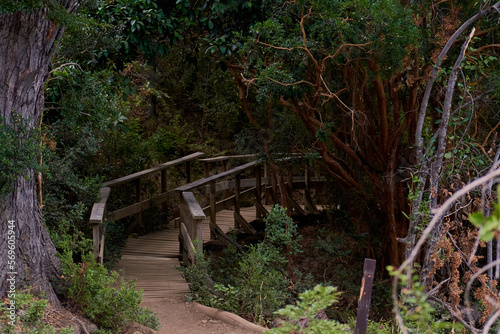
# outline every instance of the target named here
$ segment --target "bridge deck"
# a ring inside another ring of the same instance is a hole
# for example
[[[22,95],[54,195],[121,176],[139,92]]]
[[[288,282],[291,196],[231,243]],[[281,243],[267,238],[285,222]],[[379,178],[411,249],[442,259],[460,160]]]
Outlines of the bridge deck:
[[[177,257],[179,254],[179,246],[178,237],[179,229],[171,225],[165,230],[136,238],[128,239],[126,245],[122,250],[122,257],[115,267],[114,270],[121,270],[121,274],[126,280],[135,279],[137,288],[144,290],[144,297],[153,298],[163,298],[188,294],[188,284],[182,277],[180,271],[175,268],[181,266]],[[230,231],[234,226],[233,211],[226,210],[217,213],[217,223],[224,232]],[[241,208],[241,215],[249,222],[255,219],[255,207],[249,207],[247,208]],[[208,241],[210,236],[208,220],[204,225],[203,235],[204,241]]]

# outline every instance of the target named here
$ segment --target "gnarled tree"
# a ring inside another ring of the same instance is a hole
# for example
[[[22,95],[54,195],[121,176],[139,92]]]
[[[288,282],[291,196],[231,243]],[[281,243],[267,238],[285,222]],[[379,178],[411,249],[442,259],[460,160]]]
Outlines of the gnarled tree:
[[[4,129],[9,128],[17,133],[17,141],[21,147],[27,142],[29,137],[34,136],[38,128],[43,106],[43,91],[53,53],[63,34],[64,28],[52,13],[71,13],[77,10],[80,0],[42,1],[24,0],[15,2],[5,1],[0,2],[0,78],[0,113]],[[7,284],[8,272],[16,272],[16,284],[31,287],[38,291],[44,291],[50,301],[57,303],[57,299],[49,281],[57,274],[59,262],[55,254],[55,249],[41,217],[37,193],[37,186],[33,168],[28,165],[21,169],[11,168],[17,162],[13,161],[11,165],[2,166],[3,175],[14,179],[13,184],[0,201],[0,234],[2,238],[0,245],[0,296],[4,295],[8,289]],[[16,239],[16,250],[15,265],[11,268],[8,264],[8,245],[6,241],[9,220],[14,222],[14,228]],[[19,117],[23,119],[20,123],[14,120]],[[19,155],[13,159],[23,159]]]

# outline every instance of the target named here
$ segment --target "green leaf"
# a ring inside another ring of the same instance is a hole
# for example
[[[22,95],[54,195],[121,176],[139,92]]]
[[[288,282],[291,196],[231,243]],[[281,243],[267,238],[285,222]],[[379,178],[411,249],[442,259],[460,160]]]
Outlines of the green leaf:
[[[476,212],[469,215],[469,221],[477,227],[479,227],[483,225],[485,219],[484,215],[480,212]]]
[[[446,159],[450,159],[452,157],[452,153],[450,152],[448,152],[444,154],[444,158]]]
[[[494,235],[494,231],[490,230],[488,231],[484,230],[481,231],[481,235],[480,237],[482,241],[487,242],[491,241],[493,239]]]
[[[212,30],[214,26],[213,22],[210,20],[209,19],[208,26],[210,30]]]

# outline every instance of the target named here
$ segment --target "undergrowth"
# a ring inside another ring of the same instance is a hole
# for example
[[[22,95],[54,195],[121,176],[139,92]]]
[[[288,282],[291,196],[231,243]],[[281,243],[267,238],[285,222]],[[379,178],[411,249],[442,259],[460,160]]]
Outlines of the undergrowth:
[[[81,308],[82,313],[102,329],[106,330],[110,333],[119,333],[129,322],[136,322],[157,330],[159,326],[158,318],[147,308],[141,308],[142,292],[137,292],[134,281],[125,281],[115,272],[108,273],[107,269],[95,261],[91,252],[84,255],[81,263],[74,263],[70,251],[61,257],[62,263],[61,290],[67,298]]]
[[[24,291],[15,294],[11,300],[7,299],[7,304],[0,304],[0,332],[6,334],[16,333],[37,334],[56,334],[56,328],[48,323],[44,318],[45,316],[45,310],[48,305],[48,301],[41,296],[37,298],[28,291]],[[74,332],[72,326],[63,328],[58,331],[59,334],[70,334]]]
[[[288,288],[290,276],[286,269],[289,255],[300,251],[296,225],[280,206],[273,206],[270,215],[265,219],[266,225],[265,237],[262,243],[247,246],[242,254],[233,247],[228,247],[225,251],[220,263],[207,259],[201,254],[196,254],[196,261],[194,266],[183,269],[185,277],[191,284],[191,293],[192,299],[207,305],[242,314],[249,314],[256,323],[263,323],[266,316],[268,316],[291,300],[291,294]],[[213,278],[214,283],[210,283]]]

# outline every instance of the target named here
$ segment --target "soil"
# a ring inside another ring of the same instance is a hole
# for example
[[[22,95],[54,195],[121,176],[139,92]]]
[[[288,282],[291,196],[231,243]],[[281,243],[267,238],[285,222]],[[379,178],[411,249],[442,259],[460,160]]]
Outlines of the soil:
[[[156,298],[144,299],[141,306],[148,307],[155,312],[161,323],[159,334],[248,334],[252,334],[256,332],[246,330],[242,328],[232,326],[222,321],[213,319],[197,310],[193,304],[184,301],[182,297],[177,298],[164,298],[160,299]]]
[[[255,332],[243,328],[230,325],[220,320],[213,319],[196,309],[193,303],[185,302],[181,296],[176,298],[145,298],[142,303],[141,306],[150,308],[157,316],[161,325],[158,334],[255,334]],[[77,333],[88,333],[98,329],[97,327],[88,320],[81,316],[78,311],[67,309],[69,308],[59,308],[48,306],[45,310],[44,322],[54,326],[57,331],[66,327],[72,326]],[[136,325],[126,329],[124,334],[153,333],[148,329],[145,331],[138,329]],[[2,333],[2,324],[0,321],[0,333]]]

